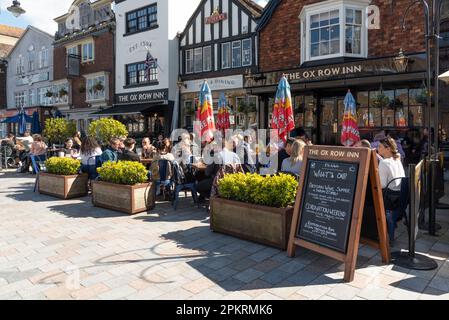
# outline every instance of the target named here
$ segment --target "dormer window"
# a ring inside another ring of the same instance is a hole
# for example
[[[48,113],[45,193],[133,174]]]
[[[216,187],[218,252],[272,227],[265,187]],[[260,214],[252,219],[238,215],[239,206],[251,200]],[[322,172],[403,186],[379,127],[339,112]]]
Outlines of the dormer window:
[[[301,62],[326,59],[345,56],[354,57],[366,57],[368,52],[368,34],[366,24],[366,9],[369,4],[368,0],[359,0],[355,1],[347,0],[330,0],[306,6],[304,6],[300,14],[301,24]]]

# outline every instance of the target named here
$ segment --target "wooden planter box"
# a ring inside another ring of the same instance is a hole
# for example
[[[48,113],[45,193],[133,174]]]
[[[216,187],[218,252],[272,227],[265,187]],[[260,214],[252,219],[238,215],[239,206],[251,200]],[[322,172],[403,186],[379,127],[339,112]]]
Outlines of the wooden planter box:
[[[252,204],[215,197],[211,199],[211,209],[210,226],[213,231],[227,234],[247,240],[253,241],[285,250],[288,243],[293,211],[293,207],[283,208],[276,208]]]
[[[88,192],[88,178],[87,174],[65,176],[46,173],[40,171],[39,176],[39,180],[38,184],[39,188],[39,193],[53,196],[58,198],[65,199],[69,199],[87,196]]]
[[[147,211],[153,208],[155,203],[154,194],[154,189],[155,185],[153,183],[147,184],[139,184],[131,186],[110,183],[99,181],[92,181],[92,201],[95,206],[101,207],[130,214],[134,214]]]

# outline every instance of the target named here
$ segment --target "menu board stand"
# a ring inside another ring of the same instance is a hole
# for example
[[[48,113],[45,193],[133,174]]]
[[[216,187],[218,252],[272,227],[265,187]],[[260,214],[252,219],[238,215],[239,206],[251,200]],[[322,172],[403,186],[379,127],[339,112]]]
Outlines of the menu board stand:
[[[290,237],[287,252],[289,257],[294,257],[297,245],[338,260],[345,263],[344,280],[348,282],[352,281],[354,277],[362,226],[363,214],[368,184],[370,184],[376,218],[376,226],[379,239],[363,239],[366,243],[380,249],[383,262],[389,263],[390,256],[385,214],[376,156],[371,149],[324,146],[308,146],[305,150],[299,185],[293,215]]]

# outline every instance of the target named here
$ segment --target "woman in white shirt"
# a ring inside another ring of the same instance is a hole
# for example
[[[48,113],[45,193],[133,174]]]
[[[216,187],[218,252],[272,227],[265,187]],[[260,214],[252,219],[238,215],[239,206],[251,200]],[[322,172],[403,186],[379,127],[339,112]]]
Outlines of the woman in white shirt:
[[[86,166],[93,166],[96,164],[95,161],[95,157],[98,156],[102,155],[102,151],[95,138],[91,137],[86,137],[82,142],[80,155],[82,166],[84,167],[83,171],[87,170]]]
[[[296,140],[293,144],[291,148],[291,156],[288,158],[284,159],[282,163],[281,170],[283,172],[287,172],[299,175],[300,174],[303,158],[304,148],[306,145],[304,141],[300,140]]]
[[[382,158],[379,163],[379,173],[382,189],[388,188],[384,197],[384,202],[386,213],[390,239],[390,243],[392,244],[394,237],[394,233],[396,225],[397,211],[399,204],[399,195],[401,188],[401,179],[395,179],[405,177],[405,174],[400,155],[395,141],[391,138],[386,138],[381,140],[378,147],[378,153]],[[397,180],[392,181],[393,179]]]

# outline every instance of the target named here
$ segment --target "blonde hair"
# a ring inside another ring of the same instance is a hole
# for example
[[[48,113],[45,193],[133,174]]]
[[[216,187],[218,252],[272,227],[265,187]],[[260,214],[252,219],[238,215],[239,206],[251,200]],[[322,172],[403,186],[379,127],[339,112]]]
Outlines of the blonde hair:
[[[303,140],[297,140],[292,144],[291,151],[291,155],[290,159],[291,163],[292,166],[296,164],[298,162],[303,160],[304,146],[305,148],[306,144]]]
[[[385,148],[389,148],[395,160],[400,159],[400,153],[399,153],[397,145],[394,139],[393,139],[389,137],[380,141],[380,142]]]

